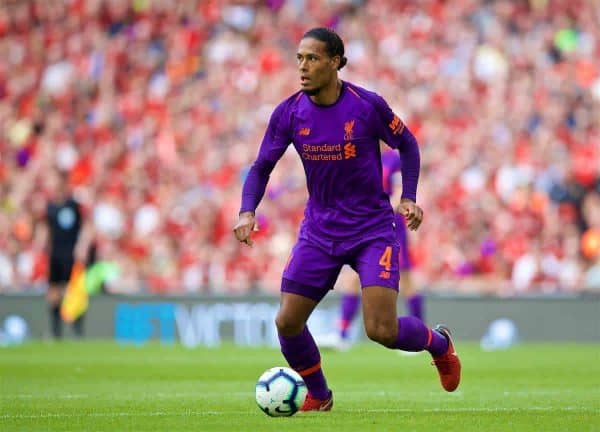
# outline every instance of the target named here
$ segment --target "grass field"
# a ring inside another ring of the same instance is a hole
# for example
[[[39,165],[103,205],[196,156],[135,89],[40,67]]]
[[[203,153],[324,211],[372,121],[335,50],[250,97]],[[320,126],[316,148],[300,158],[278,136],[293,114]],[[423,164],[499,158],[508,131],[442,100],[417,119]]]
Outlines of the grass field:
[[[20,346],[0,349],[0,431],[74,430],[81,431],[327,431],[331,432],[362,431],[600,431],[600,345],[522,345],[508,351],[484,354],[474,343],[457,345],[463,364],[463,380],[460,388],[452,395],[443,391],[427,354],[406,357],[367,342],[346,353],[323,352],[323,364],[335,396],[334,410],[329,413],[302,413],[289,418],[269,418],[257,408],[254,401],[254,382],[266,368],[284,363],[278,350],[226,346],[216,349],[187,350],[178,346],[121,346],[111,342],[53,343],[34,342]]]

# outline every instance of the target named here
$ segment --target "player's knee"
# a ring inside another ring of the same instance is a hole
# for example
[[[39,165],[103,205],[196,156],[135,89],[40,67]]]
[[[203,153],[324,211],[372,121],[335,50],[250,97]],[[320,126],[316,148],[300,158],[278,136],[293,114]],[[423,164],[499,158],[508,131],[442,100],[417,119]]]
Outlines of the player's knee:
[[[377,320],[365,323],[365,330],[368,337],[370,339],[385,346],[389,347],[394,346],[397,334],[397,329],[393,325],[389,324],[384,321],[375,321]]]
[[[299,334],[303,330],[305,323],[298,320],[291,316],[287,314],[282,314],[281,312],[276,315],[275,322],[279,334],[283,336],[293,336]]]

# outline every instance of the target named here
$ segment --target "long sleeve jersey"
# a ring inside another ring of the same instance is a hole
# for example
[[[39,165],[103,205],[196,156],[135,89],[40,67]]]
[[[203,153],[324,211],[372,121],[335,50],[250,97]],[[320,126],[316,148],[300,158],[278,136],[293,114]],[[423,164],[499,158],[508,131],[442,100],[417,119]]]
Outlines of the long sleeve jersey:
[[[249,171],[243,187],[241,211],[255,211],[264,194],[270,173],[289,145],[293,144],[302,161],[306,177],[309,196],[306,206],[301,231],[333,241],[343,241],[361,236],[373,238],[389,229],[395,220],[387,192],[384,188],[380,147],[380,140],[400,152],[403,187],[402,197],[415,201],[420,167],[420,156],[417,142],[413,135],[382,97],[373,92],[343,81],[339,99],[334,104],[325,106],[315,104],[305,93],[298,92],[279,104],[272,114],[256,160]]]

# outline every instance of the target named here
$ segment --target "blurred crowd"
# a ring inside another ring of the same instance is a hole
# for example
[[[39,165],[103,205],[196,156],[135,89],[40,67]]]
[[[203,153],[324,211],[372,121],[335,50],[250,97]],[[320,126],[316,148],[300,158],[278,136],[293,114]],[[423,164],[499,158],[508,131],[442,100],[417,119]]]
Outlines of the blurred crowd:
[[[47,275],[46,239],[41,233],[47,201],[52,199],[60,173],[67,173],[73,193],[94,225],[99,258],[118,265],[120,277],[110,284],[109,291],[167,293],[221,293],[278,292],[281,271],[294,242],[307,195],[302,165],[293,150],[288,151],[273,173],[263,202],[257,212],[260,228],[253,249],[238,244],[231,233],[239,209],[242,180],[256,153],[272,108],[299,88],[294,52],[303,33],[314,25],[335,28],[345,41],[348,64],[340,77],[380,93],[403,119],[420,142],[422,166],[418,200],[425,212],[424,225],[410,237],[416,282],[427,290],[487,294],[550,293],[600,289],[600,2],[584,0],[280,0],[35,0],[0,2],[0,291],[43,289]]]

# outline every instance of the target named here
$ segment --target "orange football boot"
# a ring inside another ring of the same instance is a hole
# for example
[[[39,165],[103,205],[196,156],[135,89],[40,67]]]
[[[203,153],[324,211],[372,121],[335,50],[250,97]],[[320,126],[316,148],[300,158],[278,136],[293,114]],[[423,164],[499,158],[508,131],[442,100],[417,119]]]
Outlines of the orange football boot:
[[[448,341],[448,350],[443,354],[433,358],[432,365],[435,365],[439,374],[442,387],[449,392],[453,392],[459,386],[461,374],[461,364],[458,356],[455,350],[449,329],[443,325],[437,325],[433,331],[436,331],[445,337]]]
[[[324,400],[314,398],[309,393],[306,397],[304,402],[299,411],[305,412],[310,411],[330,411],[333,406],[333,397],[331,389],[328,398]]]

